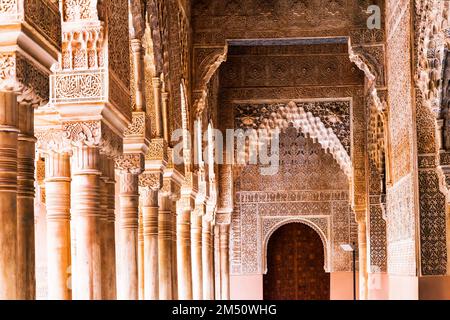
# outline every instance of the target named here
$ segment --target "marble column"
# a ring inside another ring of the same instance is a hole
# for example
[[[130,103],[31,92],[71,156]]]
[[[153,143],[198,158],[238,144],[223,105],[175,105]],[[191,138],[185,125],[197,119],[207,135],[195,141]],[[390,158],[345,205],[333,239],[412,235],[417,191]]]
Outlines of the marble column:
[[[213,246],[212,223],[208,218],[204,217],[202,224],[202,261],[203,265],[202,269],[203,273],[203,300],[214,300],[214,267],[213,250]]]
[[[358,227],[358,241],[359,273],[359,300],[367,300],[368,296],[368,281],[367,258],[367,243],[366,220],[366,216],[365,211],[362,213],[356,212]]]
[[[71,264],[70,222],[71,175],[70,168],[70,155],[67,153],[59,153],[51,151],[47,153],[45,163],[46,170],[45,179],[46,199],[47,221],[47,258],[48,270],[47,274],[48,292],[48,298],[51,300],[69,300],[73,297],[70,287],[70,275],[69,271]]]
[[[78,300],[98,300],[102,299],[102,260],[100,228],[102,215],[101,209],[100,182],[101,173],[99,148],[94,146],[88,146],[83,144],[74,148],[73,163],[72,188],[74,229],[76,242],[76,265],[73,271],[73,299]]]
[[[156,77],[155,76],[152,80],[153,89],[154,93],[154,103],[155,121],[155,125],[156,137],[158,138],[162,138],[163,136],[163,121],[161,107],[161,82],[160,78]]]
[[[171,233],[171,237],[172,241],[171,242],[172,264],[172,294],[174,300],[178,300],[178,276],[177,272],[178,270],[177,247],[177,207],[176,202],[179,200],[175,194],[172,194],[171,213],[171,224],[172,228]]]
[[[118,294],[118,299],[125,300],[138,300],[139,287],[138,278],[138,226],[139,204],[138,173],[122,170],[120,173],[120,191],[119,198],[120,206],[119,229],[119,260],[117,266],[119,275],[117,292]]]
[[[159,206],[158,219],[159,231],[158,238],[159,244],[158,249],[159,271],[159,298],[162,300],[169,300],[173,299],[172,272],[173,265],[172,264],[172,212],[171,213],[172,201],[169,193],[160,193],[159,200]]]
[[[168,116],[169,100],[169,93],[163,91],[162,96],[162,102],[161,106],[163,131],[163,137],[165,141],[169,141],[171,140],[169,136],[169,120]]]
[[[134,71],[133,69],[134,74],[135,90],[135,111],[142,111],[145,105],[145,96],[144,91],[145,93],[144,84],[144,72],[143,49],[141,40],[136,39],[132,39],[131,44],[133,63]]]
[[[104,293],[103,298],[107,300],[113,300],[117,299],[116,284],[116,249],[115,226],[115,185],[116,183],[115,178],[114,161],[109,157],[105,160],[107,164],[105,166],[108,172],[107,177],[109,178],[105,180],[107,195],[107,217],[106,224],[104,227],[104,231],[105,235],[104,240],[106,244],[105,248],[102,254],[105,256],[104,261],[106,265],[103,269],[102,272],[106,274],[103,285],[106,286]]]
[[[192,290],[191,255],[191,240],[190,227],[191,207],[185,202],[189,202],[189,199],[182,199],[179,203],[179,211],[177,217],[177,258],[178,280],[178,298],[181,300],[189,300],[193,299]]]
[[[220,230],[219,225],[215,224],[213,229],[214,233],[214,245],[213,243],[214,249],[214,284],[215,282],[214,290],[214,294],[215,300],[221,300],[221,272],[220,267],[221,263],[220,254]]]
[[[229,268],[230,270],[229,259],[229,224],[221,224],[219,227],[219,233],[220,260],[221,282],[221,300],[230,300],[230,275]]]
[[[145,254],[144,245],[143,210],[141,199],[142,199],[140,196],[139,207],[138,230],[138,275],[139,291],[138,295],[140,300],[144,300],[145,296],[145,274],[144,256]]]
[[[34,300],[36,296],[35,258],[34,229],[34,194],[35,196],[34,183],[35,147],[36,139],[34,136],[34,107],[29,103],[19,103],[19,128],[20,132],[18,138],[18,182],[17,205],[17,270],[18,274],[17,279],[17,298],[23,300]]]
[[[115,189],[114,164],[113,160],[106,155],[101,154],[101,161],[102,175],[100,181],[101,203],[100,236],[102,259],[102,300],[112,300],[116,299],[115,252],[115,215],[114,211],[115,207]]]
[[[193,293],[193,300],[203,300],[203,290],[202,251],[202,214],[203,210],[198,208],[192,213],[191,220],[191,241],[192,263],[192,271]]]
[[[0,222],[0,300],[16,299],[17,297],[17,228],[17,172],[18,160],[17,156],[18,142],[18,112],[16,95],[11,92],[4,91],[0,91]]]
[[[158,189],[155,190],[145,187],[141,189],[142,205],[143,232],[144,250],[144,300],[155,300],[159,299],[159,282],[158,259]]]

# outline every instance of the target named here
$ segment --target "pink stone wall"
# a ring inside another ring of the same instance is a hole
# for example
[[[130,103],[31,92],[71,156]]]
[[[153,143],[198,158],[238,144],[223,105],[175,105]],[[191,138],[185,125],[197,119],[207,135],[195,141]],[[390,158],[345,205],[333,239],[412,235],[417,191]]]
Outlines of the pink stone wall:
[[[232,300],[263,300],[263,275],[242,275],[238,276],[230,276],[230,296]]]

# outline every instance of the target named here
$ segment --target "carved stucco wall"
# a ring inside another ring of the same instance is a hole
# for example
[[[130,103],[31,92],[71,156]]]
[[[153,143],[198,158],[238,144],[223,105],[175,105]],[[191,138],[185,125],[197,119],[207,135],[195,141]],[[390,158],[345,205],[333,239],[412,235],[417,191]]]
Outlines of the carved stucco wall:
[[[233,274],[256,274],[265,272],[267,242],[273,231],[283,224],[291,222],[301,222],[307,224],[317,231],[322,239],[325,255],[325,271],[351,271],[351,254],[345,252],[340,248],[340,244],[352,242],[356,242],[356,226],[354,220],[354,216],[349,203],[348,183],[347,176],[340,170],[339,166],[330,154],[325,152],[320,144],[315,143],[293,127],[289,127],[280,135],[280,169],[276,175],[268,176],[261,175],[257,165],[247,165],[235,181],[235,209],[232,216],[231,239],[231,270]]]
[[[389,274],[408,275],[416,275],[416,218],[417,209],[415,203],[415,184],[414,161],[415,157],[414,148],[413,107],[411,85],[411,62],[410,1],[406,0],[399,1],[391,0],[387,2],[387,53],[388,85],[390,114],[389,128],[391,140],[391,183],[387,189],[387,209],[386,213],[387,225],[388,257],[387,266]]]
[[[448,178],[449,151],[448,146],[448,120],[444,123],[443,142],[440,142],[437,118],[448,119],[448,81],[449,77],[448,68],[449,64],[448,45],[448,11],[449,3],[435,0],[418,0],[414,2],[416,14],[414,20],[415,31],[414,45],[415,71],[416,79],[415,94],[417,134],[418,169],[420,212],[420,260],[421,266],[420,270],[422,275],[445,275],[448,271],[449,262],[448,257],[448,220],[447,216]],[[443,167],[444,173],[438,168],[439,164]]]

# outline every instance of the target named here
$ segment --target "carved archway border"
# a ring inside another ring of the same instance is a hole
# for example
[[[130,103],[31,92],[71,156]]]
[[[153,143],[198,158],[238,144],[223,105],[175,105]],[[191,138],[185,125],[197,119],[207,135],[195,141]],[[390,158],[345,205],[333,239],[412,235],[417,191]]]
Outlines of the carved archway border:
[[[329,231],[329,217],[280,217],[282,218],[269,219],[272,220],[280,220],[268,230],[266,232],[262,231],[261,238],[259,242],[262,244],[261,267],[263,274],[267,274],[267,256],[268,244],[271,237],[278,229],[285,225],[293,223],[301,223],[306,225],[313,229],[319,236],[322,242],[324,253],[324,268],[325,272],[331,272],[332,268],[331,267],[331,242],[328,235]],[[312,219],[322,219],[327,220],[327,225],[326,236],[324,230],[311,220]],[[263,216],[261,219],[263,224],[265,220],[269,220]]]
[[[204,110],[207,96],[207,87],[211,79],[223,62],[226,61],[228,53],[228,43],[224,47],[202,48],[194,48],[194,65],[196,66],[194,74],[194,104],[193,104],[196,118],[200,117]]]
[[[316,143],[319,143],[324,151],[331,154],[351,182],[353,174],[351,158],[338,138],[331,128],[327,128],[320,118],[315,116],[310,112],[306,112],[300,105],[300,107],[293,101],[289,101],[285,106],[286,112],[282,112],[285,110],[278,110],[276,115],[286,121],[285,125],[282,128],[280,122],[276,119],[274,114],[270,114],[270,118],[265,118],[269,121],[267,125],[263,123],[259,128],[269,132],[273,129],[286,129],[291,122],[295,128],[299,129]],[[275,126],[269,124],[270,123],[275,124]]]

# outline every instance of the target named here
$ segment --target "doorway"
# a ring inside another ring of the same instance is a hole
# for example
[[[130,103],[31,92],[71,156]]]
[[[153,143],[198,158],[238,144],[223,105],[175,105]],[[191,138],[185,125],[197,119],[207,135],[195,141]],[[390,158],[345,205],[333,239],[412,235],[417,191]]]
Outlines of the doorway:
[[[330,300],[330,274],[324,271],[324,251],[322,241],[317,232],[310,227],[302,223],[291,223],[281,227],[275,231],[269,240],[267,251],[267,263],[268,271],[263,280],[263,292],[264,300]]]

